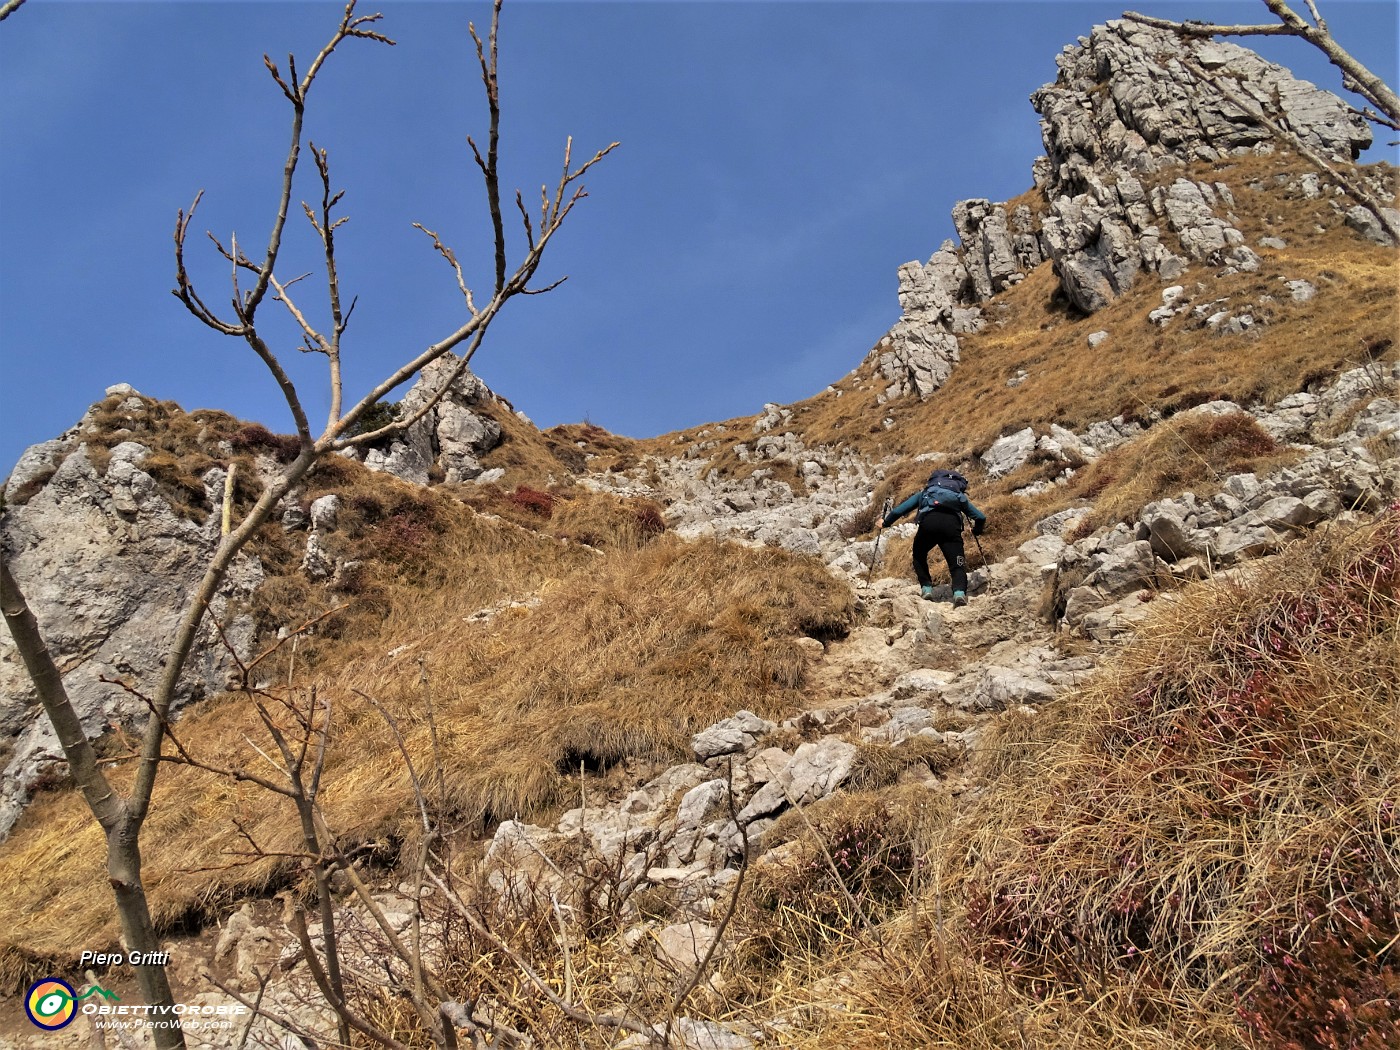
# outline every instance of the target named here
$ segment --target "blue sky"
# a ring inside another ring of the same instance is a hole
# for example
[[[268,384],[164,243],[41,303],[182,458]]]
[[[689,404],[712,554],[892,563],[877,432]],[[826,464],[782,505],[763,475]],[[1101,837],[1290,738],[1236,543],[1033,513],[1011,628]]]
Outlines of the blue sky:
[[[1031,162],[1043,150],[1028,93],[1054,78],[1057,51],[1124,9],[1226,22],[1271,20],[1262,3],[1058,2],[506,0],[501,41],[503,182],[530,198],[557,175],[565,135],[573,134],[578,155],[619,139],[623,146],[586,179],[590,193],[562,232],[540,276],[571,278],[554,293],[512,301],[473,363],[481,376],[541,426],[586,419],[619,433],[643,437],[806,397],[849,371],[898,316],[895,270],[902,261],[927,258],[953,232],[949,212],[960,198],[1008,199],[1031,186]],[[78,2],[31,0],[0,25],[0,380],[0,475],[29,444],[57,435],[117,381],[190,408],[214,406],[286,431],[292,426],[273,383],[242,343],[207,331],[174,299],[171,233],[177,209],[205,190],[196,226],[260,249],[267,239],[288,135],[288,107],[262,67],[261,55],[310,57],[334,30],[339,2]],[[469,281],[484,287],[491,273],[484,198],[464,137],[484,135],[485,111],[465,22],[489,23],[487,3],[362,0],[361,13],[381,11],[396,48],[347,40],[312,91],[308,137],[327,149],[350,222],[338,232],[343,288],[360,299],[346,339],[347,394],[357,396],[396,364],[463,322],[453,274],[411,223],[437,229],[463,260]],[[1320,5],[1339,41],[1396,85],[1397,3],[1326,0]],[[1254,39],[1259,51],[1334,91],[1340,77],[1302,41]],[[280,317],[274,333],[319,422],[327,405],[320,360],[295,353],[296,335]],[[208,302],[227,302],[227,269],[192,235],[195,275]],[[292,219],[283,274],[314,269],[317,248],[303,220]],[[312,199],[315,173],[308,164],[295,195]],[[1397,160],[1394,148],[1379,148],[1369,158]],[[301,297],[319,309],[309,279]]]

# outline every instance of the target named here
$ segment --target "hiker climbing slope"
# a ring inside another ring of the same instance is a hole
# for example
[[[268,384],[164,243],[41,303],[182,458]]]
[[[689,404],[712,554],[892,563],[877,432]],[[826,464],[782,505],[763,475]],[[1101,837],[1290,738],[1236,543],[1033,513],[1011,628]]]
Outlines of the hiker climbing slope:
[[[974,537],[985,529],[987,518],[966,496],[967,481],[959,472],[936,469],[923,488],[886,513],[882,523],[887,527],[909,512],[917,509],[918,529],[913,542],[913,564],[923,599],[932,600],[934,593],[928,566],[928,554],[936,544],[948,563],[953,591],[954,607],[966,605],[967,573],[962,535],[964,515],[972,520]]]

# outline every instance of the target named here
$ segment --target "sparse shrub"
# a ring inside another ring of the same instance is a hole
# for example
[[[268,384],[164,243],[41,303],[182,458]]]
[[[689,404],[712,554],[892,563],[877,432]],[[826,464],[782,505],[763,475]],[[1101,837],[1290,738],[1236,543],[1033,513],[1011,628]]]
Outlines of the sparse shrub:
[[[509,500],[515,507],[547,520],[551,517],[554,508],[555,498],[552,494],[522,484],[509,496]]]
[[[1374,842],[1369,849],[1356,848],[1352,857],[1334,857],[1329,850],[1320,858],[1324,863],[1340,862],[1329,887],[1306,903],[1300,922],[1266,932],[1260,939],[1259,977],[1240,998],[1239,1015],[1250,1035],[1262,1046],[1327,1050],[1386,1050],[1400,1045],[1400,961],[1395,938],[1400,935],[1400,913],[1388,888],[1370,881],[1372,872],[1393,866],[1393,859],[1376,856]],[[1392,801],[1378,817],[1387,826],[1392,844],[1400,831],[1395,822],[1395,805]]]
[[[1164,390],[1161,411],[1164,418],[1214,401],[1227,399],[1226,395],[1219,391],[1195,390],[1179,392],[1174,388],[1169,387],[1170,395]]]
[[[623,500],[615,496],[580,489],[566,495],[547,494],[553,500],[548,518],[553,535],[601,549],[636,550],[664,532],[666,528],[660,506],[646,499]],[[523,516],[525,524],[532,525],[538,522],[540,514],[531,508],[537,505],[537,496],[529,496],[524,507],[513,501],[508,505],[510,509],[527,511]]]
[[[347,436],[352,436],[374,432],[397,421],[400,416],[402,408],[401,402],[386,402],[380,401],[371,406],[360,418]]]
[[[1223,415],[1209,416],[1182,429],[1181,439],[1196,452],[1212,463],[1224,465],[1274,454],[1279,450],[1278,444],[1250,415],[1240,412],[1233,412]]]
[[[432,539],[442,531],[443,524],[436,503],[430,498],[406,492],[399,495],[385,511],[384,517],[373,526],[372,548],[377,557],[397,566],[420,564],[429,556]]]
[[[652,501],[648,500],[637,500],[632,505],[632,512],[638,529],[642,535],[649,538],[665,531],[666,527],[661,507]]]
[[[241,427],[227,439],[235,451],[254,453],[263,452],[271,455],[281,464],[291,463],[301,453],[301,444],[298,436],[273,434],[260,424],[250,423]]]
[[[1231,587],[1205,587],[1185,593],[1170,619],[1145,629],[1116,676],[1099,684],[1075,713],[1072,731],[1027,768],[1008,770],[1005,791],[1033,776],[1039,785],[1007,821],[1014,836],[984,830],[977,850],[996,857],[968,882],[968,949],[1041,995],[1113,981],[1171,988],[1176,1001],[1201,1005],[1218,992],[1234,998],[1243,1030],[1261,1046],[1306,1050],[1392,1046],[1400,1023],[1400,868],[1397,864],[1397,771],[1392,750],[1400,703],[1400,511],[1400,506],[1348,539],[1324,535],[1289,549],[1269,575]]]
[[[874,528],[880,517],[880,507],[878,503],[873,503],[849,516],[841,523],[840,532],[843,539],[854,539],[865,534]]]
[[[362,518],[365,524],[373,525],[383,520],[386,512],[383,504],[377,496],[370,492],[356,492],[348,497],[347,503],[351,510]]]
[[[351,561],[341,566],[332,582],[331,589],[337,593],[352,596],[364,596],[372,590],[371,578],[372,574],[368,566],[363,561]]]
[[[882,807],[863,807],[866,812],[837,809],[812,816],[814,835],[807,830],[780,854],[779,860],[756,867],[744,921],[752,931],[748,949],[774,963],[790,956],[824,955],[827,948],[884,917],[888,910],[906,898],[915,864],[914,850],[906,832]]]
[[[352,459],[337,454],[320,458],[308,473],[308,480],[329,488],[334,488],[350,482],[358,470],[365,470]]]
[[[375,529],[375,542],[381,557],[390,563],[403,564],[417,561],[425,555],[427,546],[433,531],[430,524],[411,516],[391,515]]]

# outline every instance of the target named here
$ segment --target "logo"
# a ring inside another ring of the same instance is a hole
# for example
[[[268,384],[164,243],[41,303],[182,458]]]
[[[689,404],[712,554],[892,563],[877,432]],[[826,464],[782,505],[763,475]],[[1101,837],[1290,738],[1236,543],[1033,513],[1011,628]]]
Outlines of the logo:
[[[58,978],[48,977],[36,982],[30,986],[25,998],[25,1011],[30,1021],[36,1026],[45,1030],[54,1031],[65,1027],[72,1022],[77,1012],[76,1003],[93,995],[100,995],[107,1000],[119,1001],[115,994],[96,984],[81,994],[76,993],[70,984]]]

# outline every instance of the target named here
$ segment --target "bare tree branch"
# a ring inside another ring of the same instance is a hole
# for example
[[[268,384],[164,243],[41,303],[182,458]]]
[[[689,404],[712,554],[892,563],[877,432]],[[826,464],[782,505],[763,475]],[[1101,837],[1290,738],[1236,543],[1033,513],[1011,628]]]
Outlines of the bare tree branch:
[[[0,6],[0,22],[7,18],[22,6],[25,0],[7,0],[4,4]]]
[[[652,1039],[655,1034],[651,1027],[629,1018],[605,1014],[596,1014],[580,1008],[559,996],[548,984],[509,944],[483,924],[462,901],[458,895],[435,873],[429,870],[428,877],[443,894],[451,906],[468,924],[471,928],[505,955],[536,990],[542,996],[571,1020],[590,1025],[637,1033]]]
[[[340,342],[347,325],[349,315],[342,312],[339,279],[334,246],[334,229],[348,220],[348,216],[332,219],[332,210],[344,195],[344,190],[332,194],[329,170],[328,154],[325,149],[317,149],[312,142],[312,151],[323,187],[320,222],[313,221],[323,245],[332,322],[332,335],[330,340],[318,340],[328,359],[331,400],[327,426],[333,425],[340,415],[342,399],[342,384]]]
[[[158,945],[141,881],[140,835],[161,763],[177,760],[290,796],[297,805],[317,890],[326,945],[325,982],[336,1002],[344,1004],[327,876],[330,859],[317,824],[316,800],[327,755],[329,707],[318,727],[315,693],[307,716],[281,701],[300,733],[294,741],[273,716],[248,677],[266,652],[249,663],[237,660],[246,690],[282,761],[249,742],[256,752],[289,777],[287,786],[246,771],[222,769],[195,757],[170,730],[170,715],[185,668],[207,614],[234,563],[253,536],[324,455],[410,427],[437,403],[479,348],[492,321],[512,296],[535,292],[529,286],[549,241],[574,203],[586,195],[581,185],[567,195],[574,182],[617,143],[573,171],[566,146],[564,171],[552,202],[546,196],[538,235],[526,217],[527,250],[513,273],[509,271],[500,205],[498,166],[500,117],[497,39],[501,1],[495,2],[488,47],[472,29],[490,113],[489,141],[485,158],[471,145],[483,172],[493,227],[494,294],[480,308],[471,300],[457,257],[432,233],[435,245],[455,270],[471,316],[458,329],[394,369],[347,412],[342,411],[341,341],[357,300],[344,310],[333,232],[346,218],[332,215],[344,193],[332,190],[327,152],[311,144],[322,187],[318,211],[303,202],[303,209],[322,243],[331,320],[329,329],[319,329],[290,296],[289,289],[303,277],[283,280],[276,276],[300,154],[307,99],[324,64],[345,39],[360,38],[391,45],[395,42],[374,28],[381,15],[355,15],[355,0],[349,0],[333,35],[299,76],[296,56],[288,55],[285,72],[265,54],[264,68],[292,107],[290,132],[273,220],[261,260],[249,259],[235,235],[227,248],[209,233],[216,253],[230,265],[231,313],[221,315],[199,292],[187,266],[186,243],[203,190],[177,216],[173,234],[176,271],[173,294],[197,321],[216,332],[243,340],[275,381],[293,418],[300,447],[295,458],[270,479],[242,520],[224,533],[210,554],[202,577],[186,599],[150,698],[131,790],[124,799],[105,781],[33,616],[5,566],[3,593],[4,615],[66,752],[74,775],[107,837],[108,870],[128,950],[151,953]],[[331,407],[324,432],[314,437],[299,390],[258,325],[258,310],[269,292],[288,309],[310,349],[328,356]],[[373,405],[435,360],[466,343],[465,358],[415,415],[368,435],[345,438]],[[152,1005],[167,1006],[173,1002],[163,967],[137,967],[142,993]],[[157,1044],[163,1050],[184,1045],[179,1026],[157,1027]],[[348,1044],[353,1022],[339,1009],[340,1041]],[[180,758],[162,754],[167,735]],[[11,14],[23,0],[9,0],[0,11]],[[255,275],[250,288],[241,285],[244,270]],[[355,1028],[380,1042],[383,1034]]]
[[[255,1018],[260,1015],[300,1039],[309,1046],[319,1045],[319,1038],[314,1034],[294,1021],[261,1005],[261,991],[256,1001],[250,1001],[236,989],[226,984],[213,974],[206,971],[202,975],[213,985],[238,1002],[252,1011],[249,1022],[249,1031]],[[243,1043],[247,1038],[246,1030],[243,1036]],[[260,976],[260,981],[265,980]]]
[[[393,421],[380,428],[337,441],[332,447],[337,449],[372,444],[390,436],[408,431],[411,427],[426,416],[444,397],[456,381],[466,370],[474,353],[484,339],[485,328],[476,331],[468,348],[451,372],[431,395],[415,411],[404,417]]]
[[[441,241],[437,232],[429,229],[417,222],[412,225],[431,238],[434,247],[452,267],[455,273],[458,285],[470,314],[474,315],[478,312],[475,306],[472,293],[465,281],[461,266],[454,252]]]
[[[1171,31],[1183,36],[1207,38],[1221,36],[1288,35],[1299,37],[1321,50],[1332,64],[1342,72],[1344,86],[1366,98],[1392,121],[1400,121],[1400,97],[1379,77],[1338,44],[1321,17],[1314,0],[1306,0],[1316,24],[1310,23],[1295,11],[1283,0],[1261,0],[1279,20],[1279,24],[1259,25],[1219,25],[1193,20],[1179,22],[1146,16],[1137,12],[1125,12],[1123,18],[1142,24]]]
[[[475,44],[490,113],[487,158],[483,159],[474,141],[468,136],[468,143],[485,178],[495,246],[495,294],[499,296],[504,289],[507,269],[505,236],[500,203],[498,173],[499,124],[500,118],[498,72],[498,31],[502,0],[494,0],[489,38],[489,61],[474,24],[469,22],[469,31]]]
[[[1180,22],[1149,16],[1136,12],[1124,12],[1123,18],[1156,28],[1169,30],[1184,36],[1207,38],[1223,35],[1297,35],[1288,25],[1273,23],[1263,24],[1218,25],[1214,23],[1196,20],[1185,20]]]
[[[674,1020],[681,1006],[699,984],[710,967],[737,909],[745,879],[749,869],[749,856],[750,842],[747,823],[740,821],[734,790],[732,759],[726,759],[726,802],[730,818],[734,823],[740,838],[741,855],[739,868],[725,913],[717,927],[705,953],[688,981],[677,991],[672,1001],[666,1029],[666,1036],[668,1042]]]
[[[102,772],[92,748],[33,615],[9,568],[8,560],[0,556],[0,609],[49,719],[58,736],[76,782],[106,837],[108,878],[116,901],[123,935],[129,950],[145,952],[155,950],[158,944],[140,876],[139,831],[144,814],[115,792]],[[156,1007],[158,1020],[173,1006],[173,994],[163,965],[139,965],[135,968],[138,986],[149,1004]],[[184,1046],[179,1026],[156,1026],[156,1043],[163,1050]]]
[[[352,1011],[342,992],[332,984],[331,977],[321,965],[310,939],[305,919],[305,911],[299,903],[290,902],[290,914],[286,921],[297,937],[313,979],[322,995],[334,1011],[342,1027],[347,1026],[372,1039],[391,1050],[408,1050],[407,1046],[363,1019]],[[341,1036],[341,1044],[350,1046],[348,1033]],[[328,961],[335,956],[328,954]]]

